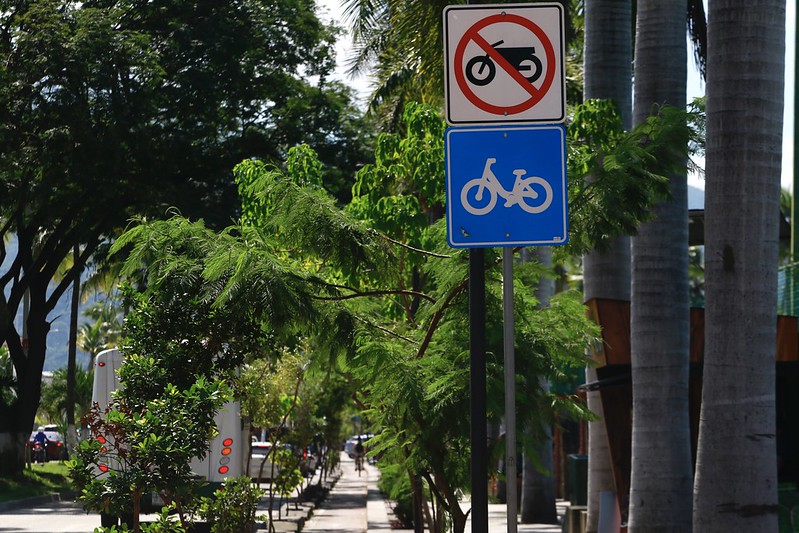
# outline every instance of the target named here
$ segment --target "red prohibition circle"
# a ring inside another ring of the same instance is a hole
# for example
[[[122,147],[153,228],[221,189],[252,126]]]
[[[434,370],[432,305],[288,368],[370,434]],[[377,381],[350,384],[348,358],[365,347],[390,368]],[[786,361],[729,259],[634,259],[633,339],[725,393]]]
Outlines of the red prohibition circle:
[[[463,35],[456,48],[453,60],[456,81],[467,100],[483,111],[499,115],[512,115],[520,113],[529,109],[535,105],[546,95],[552,84],[555,76],[555,54],[553,46],[545,32],[537,25],[528,19],[511,13],[493,15],[479,21],[470,27]],[[535,34],[543,45],[547,62],[547,69],[541,86],[538,90],[531,84],[496,51],[478,32],[489,25],[502,22],[515,23],[529,30]],[[472,91],[464,75],[464,56],[466,47],[470,41],[474,41],[482,49],[502,68],[530,94],[530,98],[518,104],[510,106],[499,106],[484,101]]]

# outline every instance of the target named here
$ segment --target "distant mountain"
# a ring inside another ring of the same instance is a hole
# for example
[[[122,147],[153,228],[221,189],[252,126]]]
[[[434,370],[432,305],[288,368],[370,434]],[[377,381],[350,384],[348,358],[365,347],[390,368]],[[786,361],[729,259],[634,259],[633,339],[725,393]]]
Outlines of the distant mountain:
[[[48,316],[51,323],[51,329],[47,339],[47,348],[44,371],[52,371],[67,366],[68,352],[69,326],[71,291],[68,290]],[[5,247],[10,252],[0,267],[0,275],[6,272],[15,257],[17,246],[16,238],[12,236],[10,241]],[[89,354],[78,350],[76,364],[85,368],[89,361]],[[86,321],[83,315],[83,310],[92,305],[93,301],[80,305],[78,321],[79,325]],[[21,332],[23,319],[21,307],[15,319],[15,325]]]

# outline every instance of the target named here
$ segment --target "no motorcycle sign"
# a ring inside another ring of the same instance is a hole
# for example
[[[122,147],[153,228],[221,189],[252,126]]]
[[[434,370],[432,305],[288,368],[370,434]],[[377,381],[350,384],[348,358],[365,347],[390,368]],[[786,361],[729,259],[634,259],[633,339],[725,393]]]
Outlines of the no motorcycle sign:
[[[481,5],[449,6],[444,10],[446,106],[446,119],[452,125],[499,123],[559,123],[565,119],[564,21],[563,8],[558,4],[504,4],[500,5]]]

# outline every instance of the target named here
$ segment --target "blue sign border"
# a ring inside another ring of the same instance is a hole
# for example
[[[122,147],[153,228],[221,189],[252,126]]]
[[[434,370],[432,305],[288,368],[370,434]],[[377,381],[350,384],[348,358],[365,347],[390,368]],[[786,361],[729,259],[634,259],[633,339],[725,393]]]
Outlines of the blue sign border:
[[[447,206],[447,238],[449,245],[455,248],[503,247],[542,245],[565,245],[568,241],[568,186],[567,181],[565,127],[560,124],[518,126],[506,125],[449,127],[445,139]]]

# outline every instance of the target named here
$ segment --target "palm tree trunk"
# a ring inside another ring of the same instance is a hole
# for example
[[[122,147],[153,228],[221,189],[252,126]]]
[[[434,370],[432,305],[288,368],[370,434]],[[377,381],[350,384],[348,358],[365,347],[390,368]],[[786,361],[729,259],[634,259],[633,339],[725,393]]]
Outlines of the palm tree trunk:
[[[775,401],[776,297],[778,254],[778,227],[784,79],[784,49],[785,1],[773,0],[751,3],[716,0],[709,3],[707,111],[706,207],[705,223],[706,275],[705,354],[696,479],[694,489],[694,530],[698,532],[747,531],[774,532],[778,529]]]
[[[539,433],[545,435],[536,448],[539,464],[547,472],[542,472],[537,469],[533,460],[525,453],[523,459],[521,501],[521,523],[557,523],[556,493],[555,488],[553,446],[551,427],[547,426],[540,432],[528,431],[532,434]],[[522,252],[522,260],[535,260],[551,268],[552,262],[552,249],[547,247],[526,248]],[[554,292],[555,284],[553,279],[541,279],[536,289],[535,294],[541,307],[547,307]],[[539,379],[541,386],[545,391],[549,392],[549,383],[543,379]]]
[[[691,530],[691,510],[692,462],[688,403],[690,326],[689,315],[687,184],[686,172],[670,176],[671,198],[654,206],[655,219],[641,227],[632,242],[631,354],[632,358],[633,404],[632,450],[629,529],[632,533],[641,532],[669,531],[684,533]],[[686,101],[687,53],[687,0],[642,0],[638,2],[635,59],[634,121],[641,124],[660,104],[684,108]]]
[[[77,337],[80,296],[80,275],[76,272],[73,282],[71,300],[68,349],[67,380],[66,403],[66,419],[67,424],[66,441],[66,446],[69,453],[73,452],[74,448],[77,444],[77,433],[75,427],[75,398]],[[75,246],[73,252],[73,269],[77,269],[80,254],[78,246]]]
[[[627,129],[631,128],[632,100],[632,4],[631,0],[594,0],[585,3],[585,76],[584,97],[610,99],[615,103],[622,120],[622,125]],[[584,296],[586,301],[599,297],[630,301],[630,237],[618,237],[614,242],[609,251],[604,253],[591,252],[583,256]],[[588,408],[598,416],[598,420],[588,423],[588,495],[587,532],[595,533],[598,527],[599,511],[599,497],[602,492],[615,490],[606,430],[599,392],[588,392]],[[596,381],[596,369],[588,367],[586,371],[586,381]]]
[[[551,428],[547,425],[543,429],[543,437],[533,453],[537,453],[540,467],[546,471],[541,471],[537,468],[534,461],[528,457],[528,452],[524,452],[522,469],[521,514],[520,520],[522,524],[537,523],[557,524],[558,519],[557,512],[554,473],[553,441]],[[543,379],[541,386],[549,391],[549,383]]]

